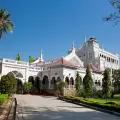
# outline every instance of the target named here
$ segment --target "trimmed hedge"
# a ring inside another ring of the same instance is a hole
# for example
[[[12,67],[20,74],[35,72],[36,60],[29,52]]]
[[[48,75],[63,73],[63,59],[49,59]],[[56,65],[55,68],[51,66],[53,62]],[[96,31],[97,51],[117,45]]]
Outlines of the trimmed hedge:
[[[105,103],[94,102],[83,98],[74,97],[70,96],[63,96],[65,97],[61,97],[67,99],[68,100],[72,100],[74,102],[78,102],[92,106],[97,107],[104,109],[113,111],[118,112],[120,112],[120,105],[116,103],[114,104],[112,104],[108,102],[107,104]]]

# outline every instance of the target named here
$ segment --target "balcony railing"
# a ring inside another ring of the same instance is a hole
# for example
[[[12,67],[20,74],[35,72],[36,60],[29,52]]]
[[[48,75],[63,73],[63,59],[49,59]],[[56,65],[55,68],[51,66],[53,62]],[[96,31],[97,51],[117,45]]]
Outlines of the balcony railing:
[[[10,59],[5,59],[4,57],[2,60],[3,63],[15,64],[22,65],[29,65],[29,63],[27,62],[22,61],[18,61]]]

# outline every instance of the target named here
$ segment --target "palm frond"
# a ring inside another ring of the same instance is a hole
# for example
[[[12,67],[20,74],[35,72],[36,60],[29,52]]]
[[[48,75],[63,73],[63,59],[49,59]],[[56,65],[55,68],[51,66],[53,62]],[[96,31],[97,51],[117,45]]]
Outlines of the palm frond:
[[[4,26],[3,31],[5,36],[7,36],[7,31],[5,27]]]
[[[12,33],[13,31],[11,27],[10,28],[9,24],[6,23],[5,27],[6,27],[8,31]]]
[[[10,14],[6,14],[8,15],[5,15],[4,20],[7,20],[10,16]]]
[[[2,37],[2,30],[0,30],[0,40]]]
[[[14,23],[9,20],[7,20],[7,23],[12,27],[14,27]]]

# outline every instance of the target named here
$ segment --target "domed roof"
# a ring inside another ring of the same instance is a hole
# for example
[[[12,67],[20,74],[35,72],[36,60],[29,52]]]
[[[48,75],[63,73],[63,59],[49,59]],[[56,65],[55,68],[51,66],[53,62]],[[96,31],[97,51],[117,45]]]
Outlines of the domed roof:
[[[91,38],[87,41],[93,41],[97,42],[96,38],[94,37],[89,37]]]

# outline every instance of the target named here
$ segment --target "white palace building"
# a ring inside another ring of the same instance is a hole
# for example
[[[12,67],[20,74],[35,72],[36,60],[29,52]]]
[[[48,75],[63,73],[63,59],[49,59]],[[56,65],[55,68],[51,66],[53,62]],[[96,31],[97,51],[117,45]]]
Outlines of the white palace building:
[[[75,48],[73,42],[72,48],[68,50],[68,55],[59,59],[47,61],[44,61],[42,55],[42,51],[40,57],[34,62],[31,64],[28,62],[12,60],[12,59],[1,58],[0,61],[0,76],[6,75],[7,74],[11,74],[15,76],[17,80],[18,79],[20,79],[23,81],[21,82],[30,81],[34,84],[35,81],[39,81],[38,84],[40,84],[41,89],[44,88],[49,89],[53,88],[53,86],[56,82],[57,81],[65,81],[69,84],[68,85],[69,90],[73,88],[74,88],[76,73],[79,72],[79,73],[82,78],[83,79],[86,73],[86,68],[89,64],[89,68],[91,69],[92,76],[94,83],[94,88],[100,89],[101,88],[102,78],[102,73],[105,69],[106,68],[110,68],[111,70],[111,74],[114,69],[119,69],[119,55],[115,54],[113,54],[104,50],[104,49],[99,47],[98,41],[93,37],[90,38],[90,39],[86,41],[86,40],[81,48]]]

